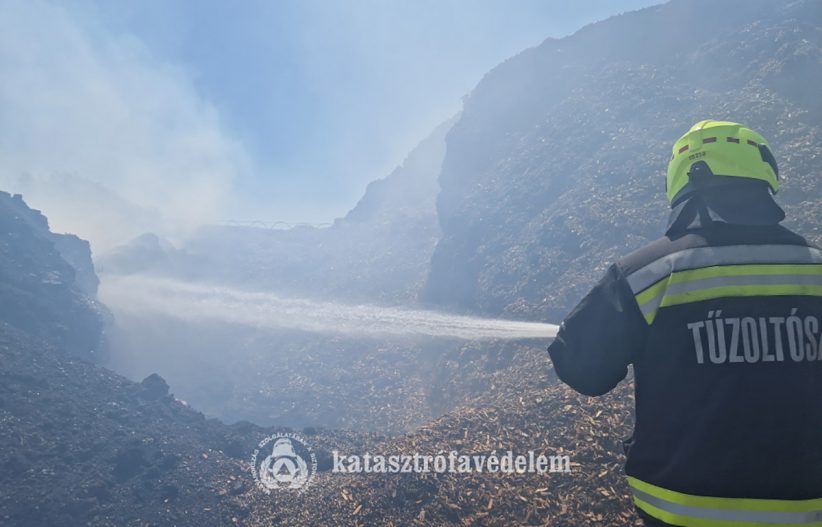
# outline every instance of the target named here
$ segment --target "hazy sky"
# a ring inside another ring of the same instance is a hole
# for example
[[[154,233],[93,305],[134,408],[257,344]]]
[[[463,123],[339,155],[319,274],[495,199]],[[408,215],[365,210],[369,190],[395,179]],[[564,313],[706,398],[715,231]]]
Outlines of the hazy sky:
[[[4,81],[0,89],[0,184],[26,173],[38,180],[22,186],[35,196],[67,178],[85,182],[73,193],[82,196],[89,185],[119,201],[115,213],[133,205],[149,218],[178,208],[189,222],[250,219],[325,222],[345,213],[358,199],[368,181],[385,176],[436,125],[459,110],[462,97],[496,64],[547,37],[564,36],[592,21],[660,2],[652,0],[596,0],[572,2],[548,0],[244,0],[136,0],[132,1],[74,0],[50,3],[44,0],[0,0],[0,73]],[[69,205],[65,198],[42,199],[43,206]],[[89,228],[70,222],[57,222],[66,228]]]

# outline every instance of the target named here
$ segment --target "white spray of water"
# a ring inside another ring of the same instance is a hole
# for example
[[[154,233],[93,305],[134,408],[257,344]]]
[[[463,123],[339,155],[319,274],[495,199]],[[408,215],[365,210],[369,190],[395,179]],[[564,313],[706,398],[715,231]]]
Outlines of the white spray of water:
[[[266,330],[291,329],[321,333],[372,335],[421,335],[467,339],[519,339],[552,338],[557,334],[558,325],[498,319],[489,319],[455,315],[439,312],[367,305],[344,304],[283,297],[268,292],[253,292],[231,288],[210,286],[142,276],[125,277],[105,277],[101,285],[99,296],[103,303],[120,312],[156,314],[191,321],[217,321],[248,326]]]

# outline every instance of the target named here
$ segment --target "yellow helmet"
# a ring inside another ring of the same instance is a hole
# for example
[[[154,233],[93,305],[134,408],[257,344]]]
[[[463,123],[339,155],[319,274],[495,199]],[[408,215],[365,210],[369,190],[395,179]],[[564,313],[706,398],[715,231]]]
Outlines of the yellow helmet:
[[[712,185],[723,183],[719,178],[738,177],[764,181],[769,185],[772,192],[776,193],[779,188],[778,168],[774,157],[765,139],[756,132],[738,123],[722,121],[704,120],[697,123],[675,143],[667,173],[667,198],[672,204],[679,194],[685,195],[691,187],[693,176],[697,172],[711,179],[708,184]]]

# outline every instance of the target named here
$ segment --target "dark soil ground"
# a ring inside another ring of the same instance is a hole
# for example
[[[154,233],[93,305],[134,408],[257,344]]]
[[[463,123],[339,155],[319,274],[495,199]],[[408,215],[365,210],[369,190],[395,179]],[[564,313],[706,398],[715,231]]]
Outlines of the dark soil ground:
[[[154,375],[137,384],[85,361],[71,357],[4,325],[0,336],[0,524],[22,526],[78,525],[159,526],[246,525],[250,526],[385,525],[535,525],[570,526],[636,524],[622,475],[621,441],[631,428],[632,386],[625,382],[611,395],[597,400],[577,395],[555,382],[546,366],[544,351],[522,349],[510,364],[487,378],[488,389],[453,411],[411,433],[387,438],[371,433],[332,431],[309,428],[296,430],[317,453],[319,473],[304,492],[279,490],[267,495],[256,486],[250,471],[251,452],[262,438],[281,429],[264,429],[244,422],[229,426],[207,418],[170,395],[164,380]],[[572,463],[570,473],[534,474],[340,474],[331,472],[333,449],[345,454],[435,454],[455,450],[463,455],[533,451],[550,455],[568,455]]]

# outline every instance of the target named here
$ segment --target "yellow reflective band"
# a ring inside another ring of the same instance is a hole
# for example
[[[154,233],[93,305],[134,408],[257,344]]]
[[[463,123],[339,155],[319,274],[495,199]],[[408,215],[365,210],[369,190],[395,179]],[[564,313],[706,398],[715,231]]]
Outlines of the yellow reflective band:
[[[811,247],[790,245],[733,245],[729,246],[716,246],[687,249],[666,255],[628,274],[626,278],[635,296],[661,280],[667,280],[672,273],[719,266],[737,267],[747,265],[789,265],[794,266],[822,264],[822,251]]]
[[[660,307],[664,307],[726,297],[778,296],[822,296],[822,285],[815,285],[785,284],[783,285],[755,285],[733,286],[723,286],[686,292],[674,295],[666,295],[662,300]]]
[[[744,264],[713,266],[674,272],[636,294],[635,298],[645,320],[650,325],[653,321],[659,308],[724,297],[777,296],[789,295],[812,296],[822,296],[822,264]]]
[[[648,514],[667,523],[687,527],[745,527],[787,525],[806,527],[822,527],[822,499],[800,500],[786,500],[706,497],[690,495],[658,487],[629,476],[628,481],[634,494],[633,499],[636,506]]]
[[[635,296],[636,300],[639,305],[642,305],[662,293],[663,293],[669,282],[671,276],[669,276],[665,279],[661,280],[643,291]]]
[[[655,318],[658,309],[653,309],[655,310],[650,311],[647,313],[643,313],[643,316],[646,321],[648,325],[652,324]]]
[[[671,284],[680,283],[707,278],[733,276],[764,275],[817,275],[822,276],[822,265],[814,264],[754,264],[752,265],[737,265],[715,266],[676,272],[672,274],[666,282]]]
[[[785,500],[738,498],[725,498],[698,496],[677,492],[645,482],[629,475],[627,479],[631,487],[645,492],[650,495],[675,503],[699,507],[721,509],[727,509],[780,512],[814,512],[822,509],[822,498],[806,500]]]

